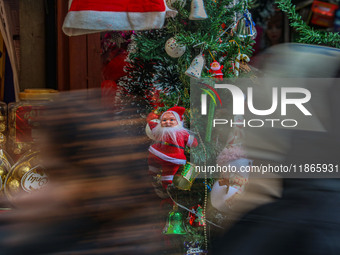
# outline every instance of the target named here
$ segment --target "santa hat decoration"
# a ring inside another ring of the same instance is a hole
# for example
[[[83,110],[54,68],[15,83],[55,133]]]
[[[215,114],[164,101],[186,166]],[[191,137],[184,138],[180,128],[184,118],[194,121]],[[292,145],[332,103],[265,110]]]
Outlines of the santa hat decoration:
[[[119,31],[130,30],[145,30],[162,28],[165,20],[166,15],[170,16],[174,16],[177,12],[168,8],[164,0],[136,0],[132,1],[112,0],[70,0],[69,5],[69,11],[64,21],[63,28],[64,33],[70,36],[94,33],[104,31],[121,30]]]
[[[183,117],[185,112],[185,108],[183,107],[177,106],[175,106],[171,108],[164,112],[161,117],[162,118],[165,113],[169,113],[169,112],[173,113],[178,123],[182,123],[183,121]]]

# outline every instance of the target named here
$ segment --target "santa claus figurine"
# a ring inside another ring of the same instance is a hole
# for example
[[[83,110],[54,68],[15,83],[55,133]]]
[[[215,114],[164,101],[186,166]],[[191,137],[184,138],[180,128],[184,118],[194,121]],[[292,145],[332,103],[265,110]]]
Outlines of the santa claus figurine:
[[[161,180],[163,188],[166,189],[168,185],[172,183],[173,178],[180,166],[186,164],[186,157],[184,153],[186,146],[191,147],[197,147],[197,141],[195,137],[189,133],[189,132],[183,125],[183,116],[185,111],[185,107],[174,106],[162,114],[159,122],[151,121],[148,124],[151,130],[153,139],[156,140],[154,144],[149,147],[149,156],[148,160],[149,166],[149,173],[155,176],[161,172]]]
[[[217,79],[222,81],[223,79],[223,72],[222,74],[223,65],[219,65],[221,64],[215,60],[216,61],[214,61],[210,64],[211,68],[210,70],[209,68],[209,73],[211,73],[213,77]]]

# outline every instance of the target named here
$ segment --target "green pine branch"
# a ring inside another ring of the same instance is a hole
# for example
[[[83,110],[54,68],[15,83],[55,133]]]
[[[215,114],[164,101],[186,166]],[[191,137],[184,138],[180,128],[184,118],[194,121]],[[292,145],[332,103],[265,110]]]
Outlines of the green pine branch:
[[[292,4],[291,0],[276,0],[275,2],[277,3],[279,8],[287,14],[290,21],[291,27],[295,29],[302,36],[298,39],[300,43],[315,44],[323,45],[338,48],[340,48],[340,34],[336,33],[321,31],[317,31],[310,27],[303,21],[301,17],[296,11],[295,5]]]

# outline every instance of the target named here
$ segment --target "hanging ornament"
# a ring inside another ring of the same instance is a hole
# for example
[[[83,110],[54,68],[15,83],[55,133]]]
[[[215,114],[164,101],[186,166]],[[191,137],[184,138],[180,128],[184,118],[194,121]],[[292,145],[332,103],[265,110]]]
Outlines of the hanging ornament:
[[[239,75],[240,65],[240,61],[249,62],[250,60],[250,58],[245,54],[243,54],[239,53],[235,60],[234,69],[234,73],[237,78]]]
[[[163,234],[170,235],[183,235],[187,234],[183,222],[183,217],[182,213],[179,212],[178,209],[177,205],[175,204],[172,211],[169,212],[168,221],[166,225],[163,230]]]
[[[188,219],[189,217],[189,224],[194,227],[200,227],[205,226],[206,223],[204,219],[203,208],[199,205],[192,207],[191,210],[193,212],[189,212]]]
[[[197,255],[208,254],[208,251],[201,248],[202,245],[197,241],[196,242],[190,241],[192,242],[184,242],[184,246],[186,250],[186,255]]]
[[[211,67],[208,72],[212,74],[212,78],[213,77],[217,79],[222,81],[223,79],[223,74],[222,70],[224,66],[223,65],[219,65],[221,64],[215,60],[214,59],[213,63],[210,64]]]
[[[187,162],[185,166],[180,167],[173,179],[173,184],[174,184],[176,188],[183,190],[190,190],[193,183],[199,173],[195,169],[195,165],[189,162]]]
[[[186,0],[166,0],[166,3],[169,8],[174,9],[176,8],[172,5],[176,2],[180,4],[179,5],[182,9],[185,5],[186,4]]]
[[[192,0],[191,5],[191,11],[189,17],[190,20],[203,20],[208,18],[208,16],[205,10],[204,4],[203,0]]]
[[[190,77],[199,79],[201,77],[201,73],[203,69],[205,62],[205,60],[202,53],[195,57],[190,66],[186,71],[185,74],[189,76]]]
[[[236,25],[235,31],[238,37],[243,40],[247,38],[255,39],[257,35],[257,30],[256,32],[255,24],[252,18],[252,16],[248,10],[246,10],[242,17],[239,19]]]
[[[173,58],[178,58],[182,56],[185,52],[186,50],[186,46],[184,45],[179,45],[174,37],[170,37],[172,38],[168,39],[165,45],[165,50],[168,55]]]

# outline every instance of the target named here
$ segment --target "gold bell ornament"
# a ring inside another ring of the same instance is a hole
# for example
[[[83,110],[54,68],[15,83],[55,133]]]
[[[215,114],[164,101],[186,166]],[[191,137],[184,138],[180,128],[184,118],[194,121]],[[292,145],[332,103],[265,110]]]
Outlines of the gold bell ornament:
[[[174,177],[173,179],[173,183],[176,188],[183,190],[190,190],[192,185],[196,178],[199,174],[199,172],[195,170],[195,165],[189,162],[188,162],[182,167],[181,167]]]
[[[191,5],[191,11],[189,17],[190,20],[203,20],[208,18],[208,16],[205,10],[204,4],[203,0],[192,0]]]
[[[195,57],[190,66],[184,73],[190,77],[199,79],[201,77],[201,73],[203,69],[205,62],[205,60],[202,53]]]
[[[257,35],[257,30],[256,32],[255,24],[252,18],[252,15],[250,14],[248,10],[246,10],[242,17],[239,19],[236,25],[235,33],[237,34],[240,39],[244,39],[248,38],[255,39]]]
[[[187,234],[183,222],[183,214],[178,211],[178,206],[176,205],[174,205],[173,210],[169,212],[168,221],[166,225],[163,230],[163,234],[170,235],[183,235]]]
[[[165,50],[168,55],[173,58],[178,58],[182,56],[185,52],[186,51],[186,47],[185,45],[181,45],[177,43],[176,39],[174,37],[170,37],[172,38],[168,39],[165,45]]]

